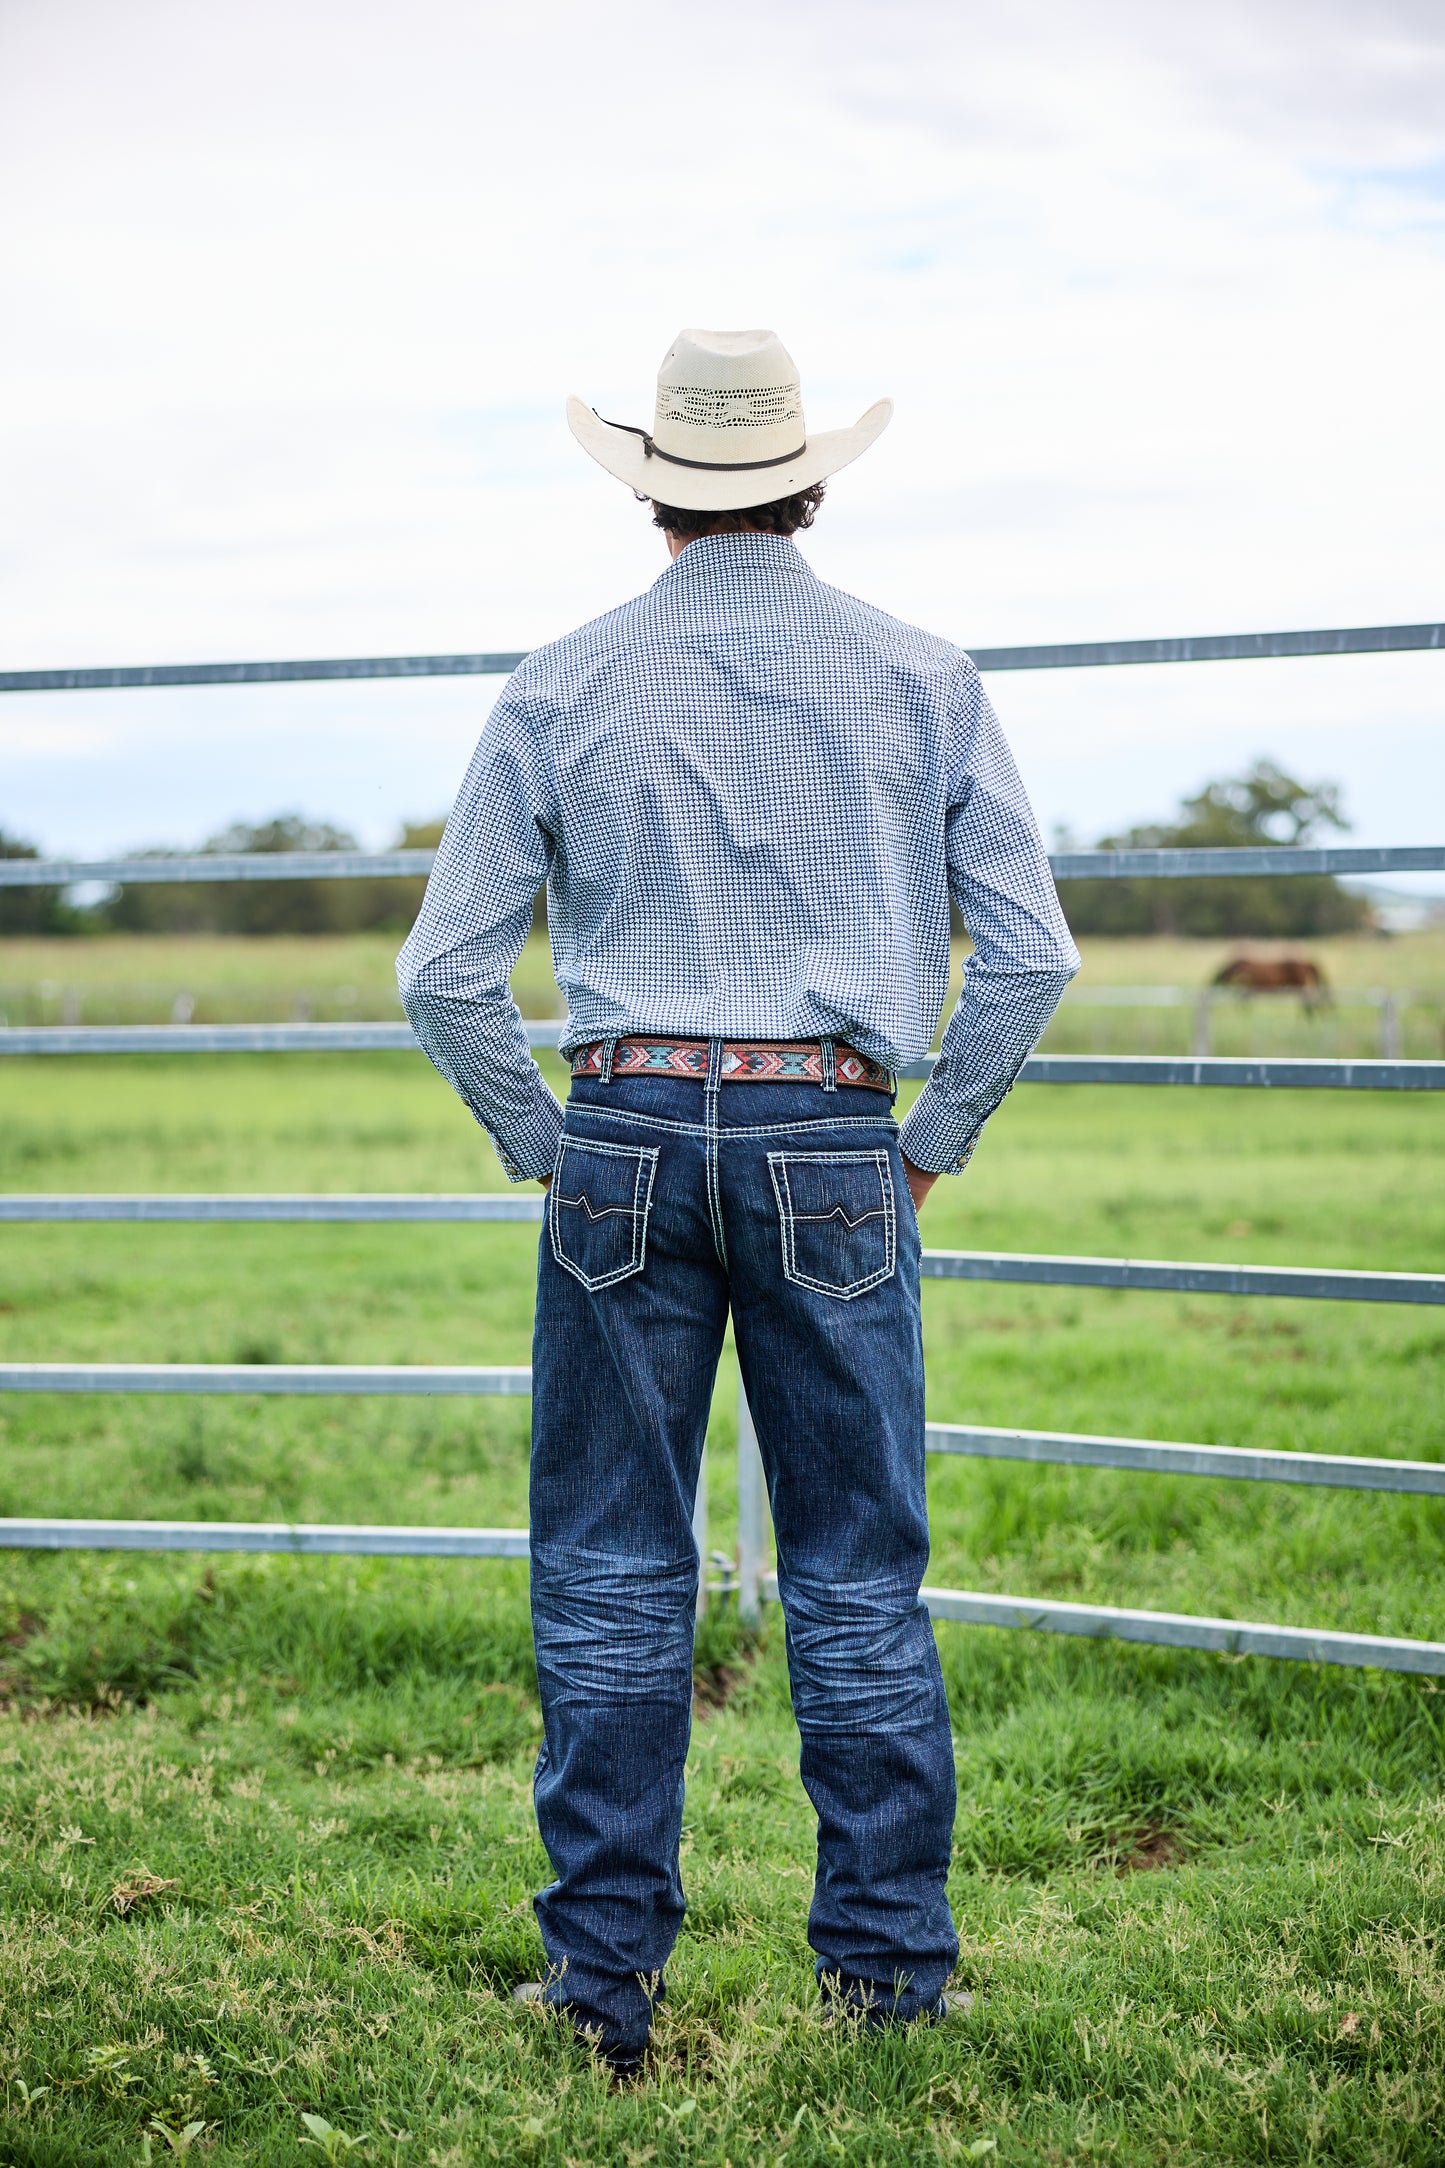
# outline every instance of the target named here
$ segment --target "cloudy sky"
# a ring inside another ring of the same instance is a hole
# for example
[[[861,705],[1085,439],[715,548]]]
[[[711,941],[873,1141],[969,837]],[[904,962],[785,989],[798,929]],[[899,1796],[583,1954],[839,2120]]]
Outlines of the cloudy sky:
[[[415,0],[0,0],[0,665],[15,667],[526,647],[632,594],[659,569],[661,542],[629,495],[574,449],[561,417],[567,392],[645,423],[658,359],[679,325],[774,325],[797,357],[812,424],[832,427],[890,392],[898,419],[867,460],[838,479],[807,552],[823,575],[966,645],[1418,621],[1445,616],[1445,14],[1437,0],[1015,0],[733,0],[731,5]],[[380,841],[447,806],[496,681],[0,698],[0,825],[67,854],[198,838],[229,820],[296,808]],[[996,677],[992,688],[1045,822],[1085,837],[1167,811],[1181,791],[1262,753],[1344,785],[1359,841],[1440,841],[1445,830],[1445,654]]]

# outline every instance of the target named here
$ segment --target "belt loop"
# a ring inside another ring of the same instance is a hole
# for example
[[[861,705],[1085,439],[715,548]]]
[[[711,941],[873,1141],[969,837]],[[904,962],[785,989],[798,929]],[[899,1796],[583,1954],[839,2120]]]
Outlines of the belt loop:
[[[822,1089],[829,1094],[835,1092],[837,1088],[835,1043],[833,1039],[825,1037],[820,1042]]]
[[[600,1081],[609,1086],[613,1078],[613,1063],[616,1048],[619,1042],[616,1036],[604,1038],[602,1046]]]
[[[714,1093],[720,1088],[725,1047],[725,1042],[720,1038],[713,1038],[708,1041],[708,1064],[705,1083],[705,1091]]]

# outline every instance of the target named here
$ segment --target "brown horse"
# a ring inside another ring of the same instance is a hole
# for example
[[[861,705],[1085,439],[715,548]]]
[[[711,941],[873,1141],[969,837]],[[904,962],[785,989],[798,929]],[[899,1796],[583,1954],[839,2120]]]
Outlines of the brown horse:
[[[1243,955],[1231,959],[1215,976],[1211,983],[1216,986],[1230,986],[1245,994],[1269,992],[1299,992],[1304,1010],[1311,1011],[1328,1004],[1331,998],[1328,984],[1319,965],[1312,958],[1288,955],[1271,958]]]

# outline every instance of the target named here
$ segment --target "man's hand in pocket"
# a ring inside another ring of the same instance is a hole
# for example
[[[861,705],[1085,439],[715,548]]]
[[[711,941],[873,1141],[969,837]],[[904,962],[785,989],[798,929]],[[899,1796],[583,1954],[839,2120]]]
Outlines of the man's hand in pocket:
[[[938,1178],[937,1174],[918,1169],[904,1157],[903,1163],[910,1193],[916,1212],[920,1211],[932,1187]]]

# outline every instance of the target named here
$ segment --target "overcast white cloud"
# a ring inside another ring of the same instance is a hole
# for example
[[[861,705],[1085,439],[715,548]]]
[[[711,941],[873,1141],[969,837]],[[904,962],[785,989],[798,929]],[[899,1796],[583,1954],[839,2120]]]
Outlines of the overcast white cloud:
[[[1274,0],[1196,10],[1104,0],[1038,0],[1003,11],[957,0],[591,7],[540,0],[522,12],[455,0],[210,0],[5,0],[0,10],[0,278],[9,320],[0,356],[0,655],[20,665],[527,646],[637,590],[658,568],[660,543],[628,496],[576,453],[560,417],[567,391],[645,421],[657,358],[680,323],[774,323],[801,362],[811,418],[827,426],[891,391],[899,416],[873,455],[839,479],[808,551],[824,574],[967,644],[1427,619],[1445,614],[1439,390],[1445,346],[1445,18],[1435,0]],[[491,690],[470,682],[7,699],[0,703],[0,822],[63,850],[104,850],[295,805],[379,839],[448,802]],[[1445,656],[1005,677],[994,688],[1044,817],[1086,834],[1165,809],[1180,789],[1260,751],[1344,783],[1363,839],[1438,841],[1445,816]]]

